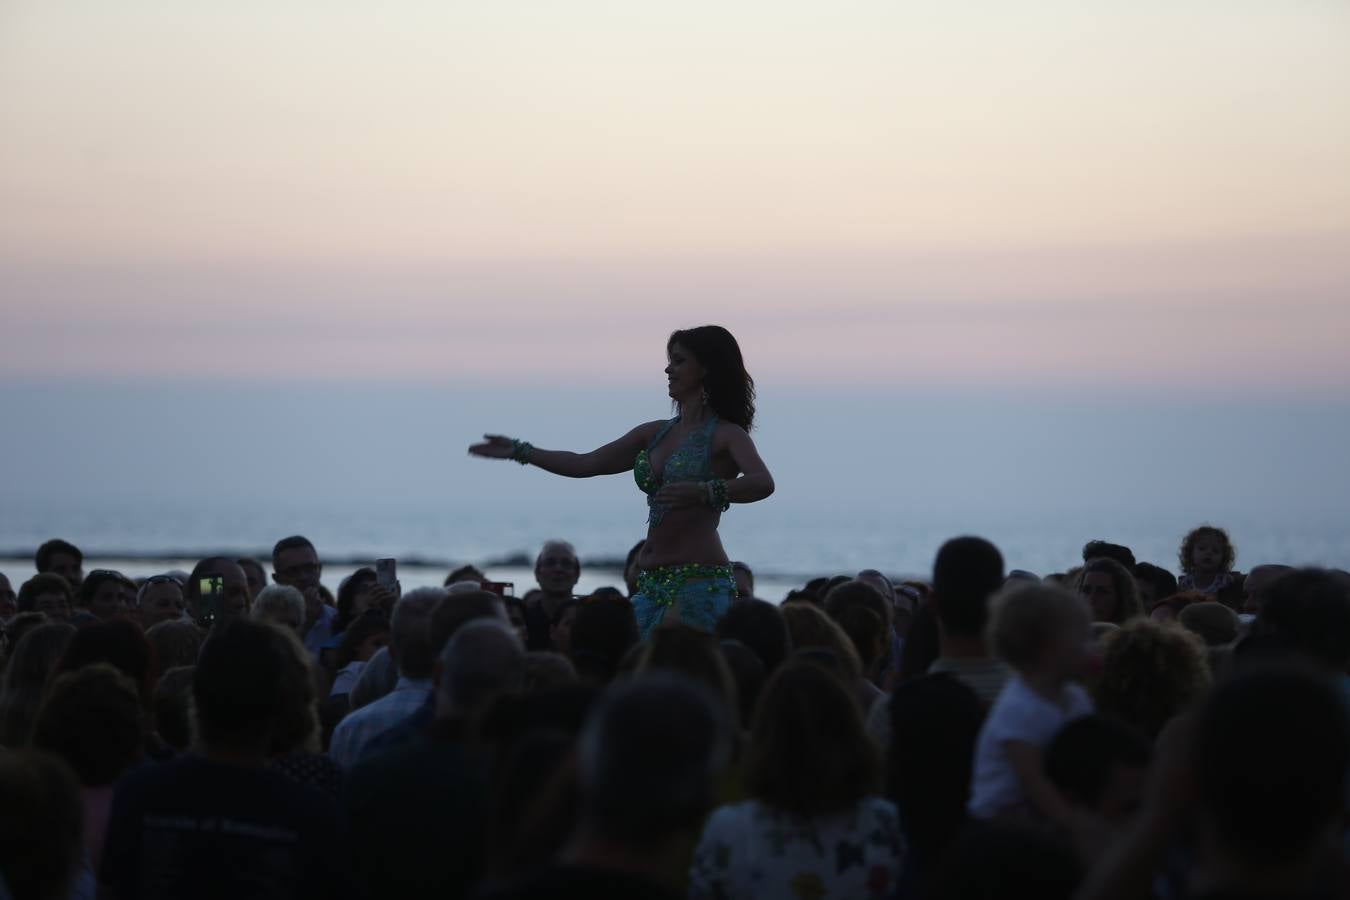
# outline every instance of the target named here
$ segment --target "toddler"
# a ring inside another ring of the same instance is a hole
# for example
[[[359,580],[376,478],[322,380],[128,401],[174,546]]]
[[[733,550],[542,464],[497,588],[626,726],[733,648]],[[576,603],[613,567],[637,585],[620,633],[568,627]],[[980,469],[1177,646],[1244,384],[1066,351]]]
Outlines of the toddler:
[[[1178,580],[1178,592],[1200,591],[1232,607],[1240,607],[1242,600],[1242,576],[1232,570],[1237,555],[1228,534],[1222,529],[1205,523],[1186,534],[1179,551],[1179,561],[1183,574]]]
[[[1091,631],[1091,617],[1083,600],[1059,587],[1034,583],[1012,588],[994,601],[987,633],[989,645],[1014,671],[991,709],[977,739],[969,809],[972,816],[981,819],[1038,814],[1068,825],[1073,816],[1072,808],[1044,774],[1043,753],[1064,724],[1092,712],[1092,704],[1085,690],[1076,682],[1097,657]]]

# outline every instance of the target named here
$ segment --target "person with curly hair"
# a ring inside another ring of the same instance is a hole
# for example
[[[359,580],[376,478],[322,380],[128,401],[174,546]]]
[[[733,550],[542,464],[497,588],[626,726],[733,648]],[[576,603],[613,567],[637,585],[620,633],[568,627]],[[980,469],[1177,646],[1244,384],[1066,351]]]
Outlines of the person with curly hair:
[[[1088,561],[1077,574],[1075,581],[1078,592],[1090,604],[1094,621],[1122,625],[1127,621],[1144,615],[1136,581],[1130,571],[1124,565],[1109,557],[1099,557]]]
[[[637,593],[631,598],[643,639],[660,623],[676,621],[711,632],[736,595],[733,567],[717,533],[722,514],[733,504],[749,504],[771,496],[775,483],[749,434],[753,423],[755,389],[736,340],[724,327],[711,325],[672,332],[666,344],[668,396],[679,412],[675,419],[644,422],[613,442],[588,453],[537,449],[523,441],[492,434],[468,449],[473,456],[530,464],[557,475],[580,478],[633,471],[638,486],[647,496],[649,530],[638,559]]]
[[[1178,579],[1178,591],[1199,590],[1238,611],[1242,608],[1245,597],[1243,585],[1244,576],[1233,569],[1236,559],[1236,550],[1226,531],[1207,523],[1190,531],[1182,541],[1178,556],[1183,575]]]
[[[1177,624],[1137,618],[1102,639],[1102,664],[1100,676],[1092,688],[1098,712],[1130,727],[1149,740],[1156,740],[1163,729],[1175,716],[1188,710],[1207,694],[1212,680],[1206,646],[1200,637]]]

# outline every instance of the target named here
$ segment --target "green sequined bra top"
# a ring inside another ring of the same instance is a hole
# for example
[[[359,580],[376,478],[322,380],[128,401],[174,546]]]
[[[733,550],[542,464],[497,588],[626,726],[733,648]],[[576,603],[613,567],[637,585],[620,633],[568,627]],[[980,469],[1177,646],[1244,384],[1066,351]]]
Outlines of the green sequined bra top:
[[[669,508],[656,501],[655,494],[663,484],[692,481],[698,482],[711,480],[714,476],[712,470],[712,438],[717,425],[717,416],[710,415],[705,426],[690,431],[681,443],[668,457],[659,476],[653,470],[650,459],[650,453],[679,421],[678,417],[663,424],[646,449],[639,452],[634,463],[634,477],[639,488],[648,495],[649,523],[654,525],[660,523]]]

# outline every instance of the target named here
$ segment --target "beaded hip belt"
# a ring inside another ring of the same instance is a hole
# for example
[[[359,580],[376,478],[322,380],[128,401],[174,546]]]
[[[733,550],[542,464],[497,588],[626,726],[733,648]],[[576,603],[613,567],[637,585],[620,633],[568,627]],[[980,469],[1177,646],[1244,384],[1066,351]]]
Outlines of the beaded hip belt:
[[[712,594],[730,588],[734,595],[734,573],[731,565],[678,564],[647,570],[641,570],[638,575],[638,591],[647,599],[657,605],[670,606],[687,590],[693,590],[688,583],[699,581],[709,581],[708,585],[697,588]]]

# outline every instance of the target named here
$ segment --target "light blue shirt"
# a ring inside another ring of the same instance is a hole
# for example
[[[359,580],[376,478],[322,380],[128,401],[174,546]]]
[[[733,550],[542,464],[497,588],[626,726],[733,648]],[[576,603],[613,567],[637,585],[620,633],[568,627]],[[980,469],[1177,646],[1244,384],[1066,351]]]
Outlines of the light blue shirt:
[[[411,679],[401,676],[391,693],[351,713],[340,722],[334,732],[328,753],[331,759],[345,770],[349,770],[357,764],[370,741],[387,730],[399,724],[423,706],[432,693],[431,679]]]
[[[337,615],[336,609],[326,604],[322,604],[319,615],[314,625],[310,628],[303,641],[305,648],[317,659],[321,650],[333,636],[332,625]]]

